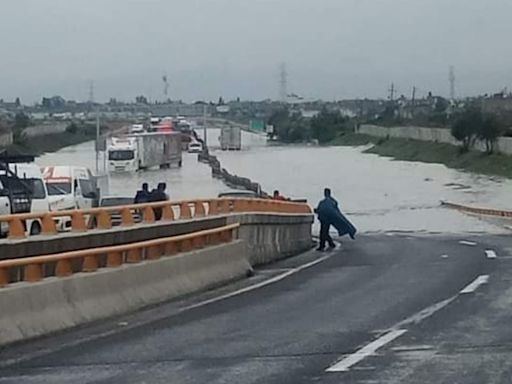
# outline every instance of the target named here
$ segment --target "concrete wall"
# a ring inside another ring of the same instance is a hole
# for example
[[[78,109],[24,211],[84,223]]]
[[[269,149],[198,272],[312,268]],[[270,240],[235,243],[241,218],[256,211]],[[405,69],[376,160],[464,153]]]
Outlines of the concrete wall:
[[[451,134],[450,129],[444,128],[437,128],[410,126],[385,127],[373,125],[362,125],[357,129],[357,133],[366,134],[372,136],[411,139],[423,141],[428,141],[451,144],[454,145],[460,145],[460,142],[455,139]],[[497,142],[496,150],[504,154],[512,155],[512,138],[508,137],[500,137]],[[474,149],[481,151],[485,151],[485,143],[478,141],[475,144]]]
[[[243,252],[244,247],[242,241],[236,241],[232,243],[151,261],[146,261],[139,264],[125,265],[119,268],[106,268],[94,273],[80,273],[67,278],[49,279],[36,283],[20,283],[1,290],[0,295],[0,345],[38,336],[138,309],[142,307],[213,287],[246,276],[251,267]]]

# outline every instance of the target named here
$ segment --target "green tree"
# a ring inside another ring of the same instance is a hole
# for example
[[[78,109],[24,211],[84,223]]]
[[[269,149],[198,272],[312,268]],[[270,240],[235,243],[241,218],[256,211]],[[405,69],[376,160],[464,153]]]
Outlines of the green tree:
[[[312,118],[311,123],[311,127],[312,137],[318,140],[318,142],[322,144],[330,142],[340,134],[348,130],[347,119],[341,115],[340,111],[330,112],[324,108],[318,115]]]
[[[480,109],[475,107],[470,107],[461,113],[454,122],[451,128],[451,132],[453,137],[462,143],[461,152],[467,152],[473,146],[478,136],[484,121],[482,113]]]
[[[493,154],[497,140],[504,132],[504,128],[498,120],[497,118],[491,115],[488,115],[484,117],[477,134],[479,139],[485,142],[487,154]]]

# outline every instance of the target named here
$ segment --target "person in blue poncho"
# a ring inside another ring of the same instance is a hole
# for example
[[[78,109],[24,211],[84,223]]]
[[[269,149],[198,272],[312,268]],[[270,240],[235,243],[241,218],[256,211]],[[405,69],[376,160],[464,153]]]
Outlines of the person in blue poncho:
[[[324,199],[319,202],[318,206],[315,210],[321,225],[320,232],[320,242],[317,251],[323,251],[327,242],[329,245],[329,249],[333,249],[336,245],[329,234],[330,226],[333,225],[337,230],[340,237],[346,234],[348,234],[353,240],[357,231],[350,221],[342,214],[338,206],[338,202],[332,197],[330,188],[324,188]]]

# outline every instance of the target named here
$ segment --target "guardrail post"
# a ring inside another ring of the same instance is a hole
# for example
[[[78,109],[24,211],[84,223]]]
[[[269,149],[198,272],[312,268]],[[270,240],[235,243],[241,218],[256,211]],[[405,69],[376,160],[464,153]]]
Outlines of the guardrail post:
[[[177,253],[177,245],[175,241],[170,241],[165,244],[165,248],[164,252],[165,256],[169,256],[173,255]]]
[[[122,221],[121,225],[124,227],[126,227],[134,225],[134,220],[131,209],[127,208],[122,208],[121,211],[121,217]]]
[[[204,217],[205,215],[205,209],[202,201],[196,201],[194,207],[194,217]]]
[[[36,282],[41,280],[43,275],[42,269],[42,265],[38,264],[30,264],[24,267],[24,281],[29,282]]]
[[[205,236],[197,236],[192,239],[192,245],[193,249],[199,249],[204,248],[206,244],[206,240]]]
[[[7,268],[1,268],[0,271],[0,287],[4,287],[8,285],[9,283],[9,273]]]
[[[71,213],[72,223],[72,231],[75,232],[85,232],[87,231],[87,227],[85,221],[84,214],[80,211],[75,211]]]
[[[98,229],[110,229],[112,228],[112,224],[111,217],[110,213],[105,210],[102,210],[95,214],[97,226]]]
[[[224,199],[218,201],[218,212],[221,213],[229,213],[230,211],[229,201]]]
[[[151,260],[155,260],[159,259],[162,255],[162,251],[161,246],[157,245],[155,246],[151,246],[146,249],[146,259]]]
[[[129,263],[138,263],[142,261],[142,253],[140,248],[133,248],[128,251],[127,252],[126,262]]]
[[[191,219],[192,217],[192,216],[189,204],[188,202],[184,202],[180,203],[180,219]]]
[[[71,261],[68,259],[64,259],[57,261],[56,267],[55,274],[58,277],[64,277],[72,275],[72,270]]]
[[[153,208],[149,206],[145,206],[143,210],[143,219],[145,223],[155,223],[155,216]]]
[[[208,211],[208,215],[217,215],[218,213],[218,211],[217,200],[212,200],[208,201],[208,203],[209,208]]]
[[[162,220],[167,221],[172,221],[175,219],[174,214],[174,212],[171,204],[166,204],[162,209]]]
[[[179,251],[180,252],[188,252],[192,250],[193,249],[193,245],[191,240],[189,239],[183,239],[178,243]]]
[[[11,239],[22,239],[26,237],[25,233],[25,229],[22,220],[17,217],[15,217],[8,220],[9,228],[9,233],[8,238]]]
[[[88,255],[83,258],[82,268],[82,272],[93,272],[97,271],[98,267],[98,260],[96,255]]]
[[[53,235],[57,234],[57,229],[56,224],[51,214],[47,213],[43,215],[42,220],[42,224],[41,233],[44,235]]]
[[[110,252],[108,253],[107,254],[107,261],[106,265],[111,268],[118,267],[122,265],[122,253],[120,252]]]

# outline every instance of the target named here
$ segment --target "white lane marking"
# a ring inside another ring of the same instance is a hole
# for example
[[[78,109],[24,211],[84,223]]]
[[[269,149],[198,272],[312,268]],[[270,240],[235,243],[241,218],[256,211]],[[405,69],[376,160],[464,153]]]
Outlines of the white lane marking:
[[[497,256],[495,252],[496,251],[490,250],[486,250],[485,252],[488,259],[493,259],[497,258]]]
[[[442,257],[440,258],[446,258],[450,257],[446,254],[444,254],[440,256]]]
[[[309,268],[326,260],[335,254],[328,254],[318,259],[295,268],[291,269],[284,273],[259,283],[244,288],[232,293],[219,296],[215,298],[203,301],[197,304],[177,309],[167,314],[163,317],[159,316],[149,321],[135,322],[132,325],[127,322],[121,322],[117,323],[118,327],[88,336],[82,337],[80,339],[62,343],[55,347],[43,348],[31,353],[26,353],[21,357],[14,358],[0,361],[0,367],[4,367],[13,365],[65,349],[96,340],[114,335],[119,333],[121,328],[128,329],[136,328],[161,319],[179,315],[189,310],[210,304],[222,300],[272,284],[282,280],[305,269]]]
[[[487,283],[489,279],[489,275],[480,275],[472,282],[462,290],[461,289],[460,294],[465,294],[472,293],[482,285]]]
[[[450,298],[434,304],[401,321],[391,329],[397,329],[412,324],[417,324],[439,311],[448,305],[455,300],[458,296],[454,296]]]
[[[476,246],[477,244],[476,242],[470,241],[462,240],[458,242],[460,243],[459,244],[463,245],[472,246]]]
[[[210,299],[182,308],[181,311],[185,311],[197,308],[204,306],[223,300],[245,293],[261,288],[268,285],[276,283],[282,280],[303,270],[314,266],[330,258],[334,254],[329,254],[313,261],[287,271],[274,277],[269,279],[247,287]]]
[[[402,335],[408,331],[404,329],[398,329],[396,330],[392,330],[370,343],[365,346],[354,353],[344,358],[338,362],[328,368],[327,368],[326,372],[344,372],[348,371],[351,367],[363,360],[369,356],[373,355],[379,349]]]

